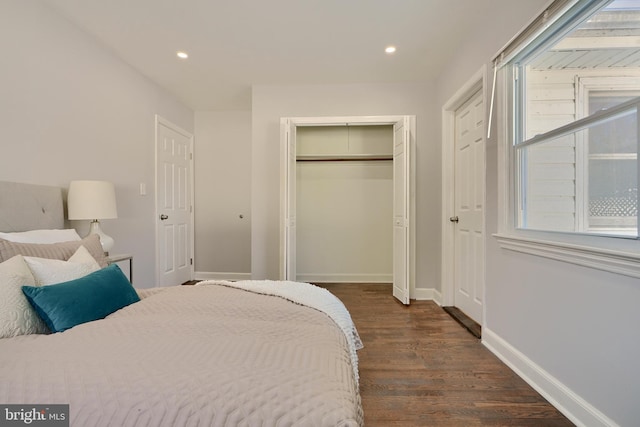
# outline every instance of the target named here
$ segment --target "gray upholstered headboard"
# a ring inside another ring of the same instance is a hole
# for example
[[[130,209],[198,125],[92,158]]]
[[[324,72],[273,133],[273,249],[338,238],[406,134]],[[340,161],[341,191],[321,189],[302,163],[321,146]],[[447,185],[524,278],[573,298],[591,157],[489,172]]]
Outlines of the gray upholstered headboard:
[[[0,232],[10,232],[25,231],[37,229],[64,229],[64,213],[62,189],[57,187],[0,181]]]

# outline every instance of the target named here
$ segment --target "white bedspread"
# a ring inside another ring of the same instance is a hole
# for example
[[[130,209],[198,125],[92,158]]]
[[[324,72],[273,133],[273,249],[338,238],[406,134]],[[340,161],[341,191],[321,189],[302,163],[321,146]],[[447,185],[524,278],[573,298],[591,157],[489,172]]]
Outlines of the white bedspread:
[[[105,319],[80,325],[59,334],[23,336],[0,340],[0,402],[23,404],[69,403],[71,425],[80,427],[101,426],[332,426],[362,426],[363,416],[351,350],[357,342],[357,333],[342,320],[333,320],[323,312],[295,303],[295,296],[275,297],[238,289],[250,283],[236,285],[206,283],[199,286],[186,286],[141,292],[142,300],[115,313]],[[301,298],[315,298],[316,290]],[[269,292],[269,286],[255,284]],[[337,304],[333,311],[342,311]]]
[[[348,341],[352,359],[352,363],[356,380],[359,379],[357,350],[363,349],[363,345],[356,328],[347,309],[342,302],[327,290],[311,284],[289,281],[276,281],[266,280],[256,281],[252,280],[232,282],[211,280],[199,282],[198,285],[222,285],[242,289],[256,293],[281,297],[293,302],[316,309],[326,314],[340,327]]]

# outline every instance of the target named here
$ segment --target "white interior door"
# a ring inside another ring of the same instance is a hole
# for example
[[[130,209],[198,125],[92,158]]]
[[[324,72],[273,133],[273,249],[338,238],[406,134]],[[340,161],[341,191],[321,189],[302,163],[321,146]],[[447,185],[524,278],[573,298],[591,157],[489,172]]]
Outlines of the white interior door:
[[[455,216],[451,218],[455,225],[455,254],[454,269],[455,273],[454,305],[478,323],[482,324],[482,309],[484,290],[484,195],[485,157],[484,124],[484,108],[482,91],[478,90],[455,112]]]
[[[286,244],[284,248],[286,252],[285,257],[284,274],[284,279],[295,281],[297,276],[296,267],[296,206],[297,202],[296,179],[296,127],[288,120],[284,119],[282,125],[284,126],[285,150],[285,182],[286,191],[284,211],[284,231]]]
[[[157,154],[156,177],[156,221],[157,247],[158,286],[164,286],[179,285],[191,279],[193,270],[192,260],[193,242],[192,197],[192,135],[165,120],[158,118],[156,125],[156,144]]]
[[[393,296],[404,304],[410,304],[410,210],[410,179],[409,175],[410,169],[410,138],[408,120],[405,119],[394,124],[393,178],[393,278]]]

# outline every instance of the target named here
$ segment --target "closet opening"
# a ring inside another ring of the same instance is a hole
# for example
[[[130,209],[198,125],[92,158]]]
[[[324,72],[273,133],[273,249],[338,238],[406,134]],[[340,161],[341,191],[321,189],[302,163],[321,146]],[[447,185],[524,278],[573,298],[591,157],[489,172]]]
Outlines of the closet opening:
[[[298,128],[296,138],[296,209],[297,215],[296,280],[307,282],[338,283],[393,283],[393,125],[354,126],[344,125],[340,126],[311,126]]]
[[[359,116],[353,117],[281,118],[281,148],[280,279],[329,283],[368,282],[393,283],[393,295],[404,304],[409,304],[411,291],[415,288],[415,192],[415,116]]]

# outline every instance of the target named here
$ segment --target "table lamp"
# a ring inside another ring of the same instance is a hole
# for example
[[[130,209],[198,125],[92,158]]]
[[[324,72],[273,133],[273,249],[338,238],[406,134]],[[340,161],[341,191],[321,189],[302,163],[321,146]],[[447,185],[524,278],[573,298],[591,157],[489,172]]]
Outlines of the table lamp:
[[[105,181],[99,181],[83,180],[81,181],[72,181],[69,186],[67,199],[68,215],[68,220],[91,220],[90,229],[88,234],[95,234],[99,235],[103,251],[107,254],[114,244],[114,239],[104,233],[100,226],[99,219],[112,219],[117,218],[117,212],[114,186],[111,182]]]

